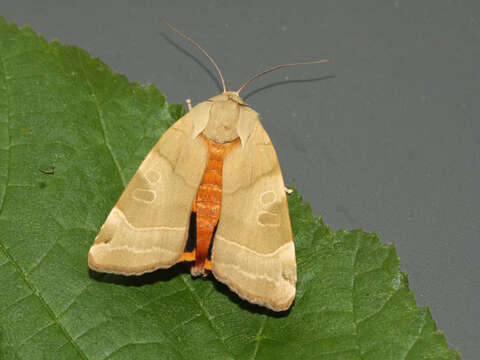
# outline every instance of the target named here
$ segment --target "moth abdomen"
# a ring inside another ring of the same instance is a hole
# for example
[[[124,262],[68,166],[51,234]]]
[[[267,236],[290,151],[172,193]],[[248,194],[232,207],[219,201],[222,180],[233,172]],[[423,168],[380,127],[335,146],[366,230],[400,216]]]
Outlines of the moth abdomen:
[[[210,267],[207,261],[208,254],[211,250],[212,237],[219,220],[221,212],[222,194],[222,184],[223,162],[226,155],[232,147],[239,143],[238,138],[232,142],[225,144],[220,144],[210,140],[202,134],[202,137],[208,146],[208,157],[205,170],[196,195],[194,203],[194,207],[196,215],[196,233],[195,264],[191,267],[191,272],[193,276],[204,275]]]

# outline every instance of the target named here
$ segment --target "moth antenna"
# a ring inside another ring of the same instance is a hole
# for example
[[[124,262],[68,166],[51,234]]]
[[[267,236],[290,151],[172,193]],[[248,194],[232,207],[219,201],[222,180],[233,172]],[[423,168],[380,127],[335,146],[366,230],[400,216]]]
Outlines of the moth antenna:
[[[223,89],[223,92],[226,92],[226,88],[225,83],[223,76],[219,67],[215,62],[203,48],[196,42],[188,36],[176,28],[165,20],[161,19],[161,21],[169,27],[169,28],[180,36],[187,40],[199,49],[209,60],[214,66],[218,73],[220,77]]]
[[[319,64],[324,63],[330,61],[327,59],[322,59],[322,60],[303,62],[284,64],[278,65],[268,69],[255,75],[245,82],[236,92],[238,94],[249,84],[256,79],[267,73],[283,68],[288,67],[290,67],[302,65]]]

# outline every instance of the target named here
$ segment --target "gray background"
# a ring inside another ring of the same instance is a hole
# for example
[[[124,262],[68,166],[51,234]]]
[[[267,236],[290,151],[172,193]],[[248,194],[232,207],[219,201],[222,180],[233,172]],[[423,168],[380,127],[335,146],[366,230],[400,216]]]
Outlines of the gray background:
[[[0,15],[21,25],[28,24],[47,38],[78,46],[101,58],[116,71],[142,83],[153,83],[166,94],[169,102],[178,103],[190,97],[195,104],[219,92],[213,68],[199,51],[167,29],[159,20],[163,17],[190,35],[205,48],[222,68],[229,89],[235,90],[251,75],[275,64],[329,57],[334,62],[279,71],[259,79],[242,93],[248,103],[262,115],[262,121],[276,147],[287,184],[294,184],[311,204],[314,212],[334,229],[360,227],[369,232],[375,231],[384,242],[395,244],[403,270],[409,273],[410,284],[420,306],[429,305],[440,330],[444,331],[451,348],[461,350],[463,359],[478,359],[480,344],[478,332],[480,291],[479,242],[480,218],[479,186],[480,180],[480,1],[417,0],[315,1],[293,3],[288,1],[49,1],[1,0]]]

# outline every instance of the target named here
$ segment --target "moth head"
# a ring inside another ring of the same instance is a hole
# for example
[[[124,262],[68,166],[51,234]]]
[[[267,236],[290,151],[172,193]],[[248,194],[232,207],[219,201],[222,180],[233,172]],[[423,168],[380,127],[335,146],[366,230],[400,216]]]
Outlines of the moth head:
[[[218,143],[227,143],[239,138],[243,147],[244,147],[254,128],[255,122],[258,118],[258,114],[246,104],[240,96],[235,92],[226,91],[204,102],[199,104],[192,109],[194,128],[193,136],[195,137],[202,133],[209,139]]]

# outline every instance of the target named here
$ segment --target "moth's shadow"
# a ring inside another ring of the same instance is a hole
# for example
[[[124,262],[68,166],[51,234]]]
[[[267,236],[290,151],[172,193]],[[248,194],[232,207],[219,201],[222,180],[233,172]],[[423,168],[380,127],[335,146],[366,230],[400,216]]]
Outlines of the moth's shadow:
[[[211,273],[208,278],[213,284],[214,288],[225,296],[229,298],[230,301],[234,303],[243,310],[253,313],[262,315],[266,315],[270,317],[281,318],[287,317],[289,315],[293,305],[286,311],[276,312],[267,308],[254,304],[248,302],[248,301],[241,298],[226,285],[216,280],[214,276]]]
[[[220,93],[223,90],[221,84],[217,75],[208,67],[195,56],[174,42],[170,37],[165,34],[161,34],[164,39],[171,45],[188,57],[192,59],[196,64],[202,68],[215,83]],[[272,83],[261,87],[247,93],[243,98],[245,100],[250,97],[262,91],[267,90],[274,87],[288,84],[301,83],[306,83],[326,80],[337,77],[334,74],[325,76],[307,79],[299,79],[285,80]]]
[[[213,73],[212,72],[209,68],[196,57],[189,52],[178,45],[165,34],[162,34],[162,36],[167,42],[185,55],[193,60],[196,64],[202,68],[215,83],[220,92],[224,91],[220,83],[217,75]]]
[[[178,276],[189,272],[189,265],[185,263],[179,263],[167,269],[159,269],[155,271],[137,276],[135,275],[129,276],[114,274],[102,273],[89,269],[89,277],[100,282],[108,283],[127,286],[134,286],[138,287],[153,284],[159,282],[166,282]]]
[[[139,276],[128,276],[113,274],[102,273],[89,269],[89,277],[100,282],[126,286],[140,287],[146,285],[150,285],[159,282],[167,282],[178,276],[189,273],[190,263],[179,263],[168,269],[160,269],[153,272],[144,274]],[[248,301],[242,299],[226,285],[217,280],[211,273],[206,280],[211,282],[216,291],[227,297],[233,303],[243,310],[260,315],[266,315],[270,317],[281,318],[288,316],[292,308],[281,312],[276,312],[261,306],[249,303]]]
[[[299,79],[285,80],[272,83],[258,88],[252,91],[248,92],[243,98],[246,102],[246,99],[256,94],[265,90],[267,90],[277,86],[280,86],[288,84],[301,83],[307,83],[326,80],[337,77],[334,75],[329,75],[325,76],[307,79]]]

